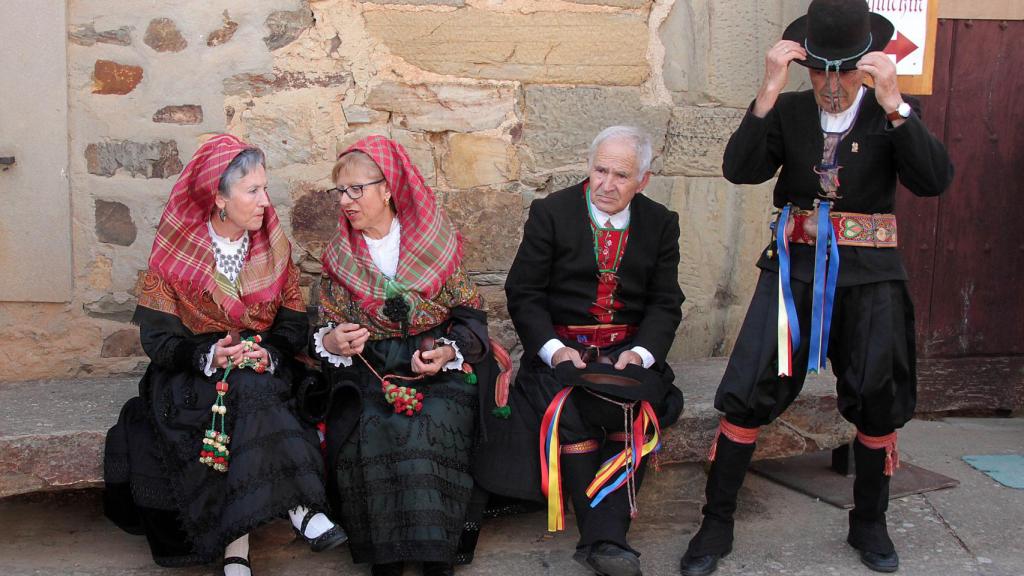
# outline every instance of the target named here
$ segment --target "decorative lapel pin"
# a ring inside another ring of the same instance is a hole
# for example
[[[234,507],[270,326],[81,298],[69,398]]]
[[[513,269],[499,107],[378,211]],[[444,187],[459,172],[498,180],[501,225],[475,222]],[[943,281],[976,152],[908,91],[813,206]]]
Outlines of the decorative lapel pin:
[[[859,143],[857,142],[853,142],[851,148],[852,153],[858,153],[859,151]]]

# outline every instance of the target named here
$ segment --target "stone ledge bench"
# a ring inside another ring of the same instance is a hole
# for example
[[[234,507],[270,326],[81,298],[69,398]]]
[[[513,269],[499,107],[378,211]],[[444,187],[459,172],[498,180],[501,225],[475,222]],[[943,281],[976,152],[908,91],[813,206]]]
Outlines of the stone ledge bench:
[[[111,378],[0,383],[0,497],[36,492],[94,487],[102,484],[102,458],[106,431],[113,425],[124,402],[137,393],[138,376]],[[808,378],[801,395],[783,417],[762,431],[755,458],[775,458],[837,447],[852,439],[854,429],[839,416],[835,406],[834,379],[827,375]],[[726,358],[672,363],[678,380],[684,382],[685,410],[678,423],[665,432],[660,460],[664,465],[705,460],[718,423],[719,414],[713,407],[714,394],[726,364]]]

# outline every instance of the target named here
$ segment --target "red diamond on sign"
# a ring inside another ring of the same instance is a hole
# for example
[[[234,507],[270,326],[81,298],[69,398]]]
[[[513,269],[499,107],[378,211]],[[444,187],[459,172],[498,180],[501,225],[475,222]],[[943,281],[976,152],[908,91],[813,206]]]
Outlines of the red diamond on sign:
[[[908,38],[898,31],[895,39],[891,40],[883,50],[884,53],[894,55],[896,59],[897,64],[903,59],[918,49],[919,47]]]

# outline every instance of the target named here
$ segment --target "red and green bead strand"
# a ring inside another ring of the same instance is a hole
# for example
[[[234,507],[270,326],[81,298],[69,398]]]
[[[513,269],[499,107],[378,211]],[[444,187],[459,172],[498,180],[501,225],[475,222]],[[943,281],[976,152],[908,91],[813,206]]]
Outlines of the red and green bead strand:
[[[228,447],[231,437],[225,432],[227,408],[224,401],[229,388],[227,380],[233,366],[230,357],[221,380],[217,382],[216,387],[217,396],[211,408],[212,416],[210,428],[205,431],[199,458],[200,462],[209,466],[219,472],[227,472],[229,468],[230,454]],[[247,358],[239,364],[237,368],[250,368],[261,375],[266,371],[267,366],[264,362],[251,358]],[[262,340],[261,336],[255,335],[242,340],[246,352],[252,351]]]

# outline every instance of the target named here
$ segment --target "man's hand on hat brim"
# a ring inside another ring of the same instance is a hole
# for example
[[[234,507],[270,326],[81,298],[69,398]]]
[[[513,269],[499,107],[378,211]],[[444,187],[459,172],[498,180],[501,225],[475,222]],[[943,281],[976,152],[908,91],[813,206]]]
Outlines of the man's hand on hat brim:
[[[871,76],[874,86],[876,100],[887,114],[896,110],[904,102],[899,89],[896,65],[889,56],[882,52],[876,51],[865,54],[857,63],[857,69]]]
[[[620,370],[625,369],[627,365],[634,364],[643,367],[643,359],[637,352],[630,350],[623,350],[614,365],[615,369]]]
[[[765,76],[761,87],[758,92],[754,107],[752,111],[754,115],[763,118],[773,107],[779,95],[788,83],[788,69],[793,60],[806,60],[807,56],[806,51],[800,44],[791,40],[781,40],[766,51],[765,62]]]
[[[562,363],[570,360],[577,369],[584,369],[587,365],[583,360],[578,350],[568,346],[563,346],[554,353],[551,358],[552,366],[556,366]]]

